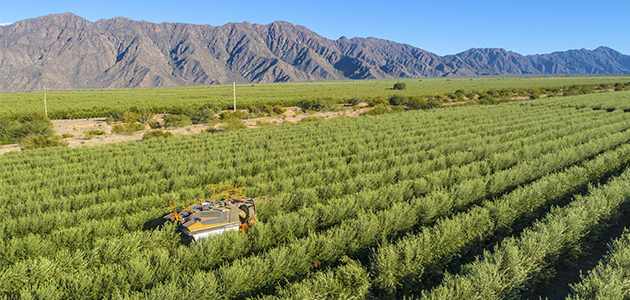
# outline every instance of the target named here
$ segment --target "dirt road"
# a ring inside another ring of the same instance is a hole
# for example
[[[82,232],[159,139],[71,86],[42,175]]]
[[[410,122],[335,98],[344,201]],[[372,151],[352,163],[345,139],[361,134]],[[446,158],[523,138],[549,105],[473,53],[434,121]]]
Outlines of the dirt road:
[[[143,135],[150,130],[146,130],[123,134],[111,133],[112,126],[107,124],[104,118],[92,118],[88,119],[52,120],[55,132],[60,135],[65,134],[74,136],[66,138],[70,147],[93,146],[106,144],[141,140]],[[291,123],[296,123],[306,117],[314,116],[319,118],[328,119],[339,117],[352,117],[357,116],[366,111],[372,109],[366,107],[355,110],[349,107],[342,111],[336,111],[309,113],[301,113],[299,108],[295,107],[288,107],[285,113],[280,116],[256,118],[243,120],[249,129],[259,127],[258,122],[268,122],[272,124]],[[177,135],[183,135],[198,134],[206,130],[211,126],[218,128],[223,124],[221,123],[212,125],[208,124],[199,124],[173,129],[161,129]],[[19,143],[0,146],[0,155],[12,151],[20,151]],[[107,134],[86,138],[85,133],[91,130],[101,130],[107,132]],[[160,120],[164,115],[156,115],[154,118]]]

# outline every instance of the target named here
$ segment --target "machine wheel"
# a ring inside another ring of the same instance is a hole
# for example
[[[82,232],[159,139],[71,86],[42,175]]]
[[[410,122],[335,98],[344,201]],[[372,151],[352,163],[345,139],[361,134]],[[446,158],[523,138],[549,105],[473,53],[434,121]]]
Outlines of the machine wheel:
[[[240,212],[239,213],[239,217],[241,224],[244,224],[248,222],[249,220],[249,210],[247,206],[247,205],[242,204],[244,205],[240,205],[239,208]]]

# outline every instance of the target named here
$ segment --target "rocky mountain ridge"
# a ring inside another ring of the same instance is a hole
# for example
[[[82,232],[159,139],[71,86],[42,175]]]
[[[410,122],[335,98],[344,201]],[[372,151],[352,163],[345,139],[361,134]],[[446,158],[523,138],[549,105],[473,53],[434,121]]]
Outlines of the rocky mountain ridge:
[[[45,86],[50,90],[143,87],[238,83],[256,83],[323,80],[433,77],[525,74],[630,74],[630,57],[603,46],[594,50],[572,50],[547,54],[525,56],[498,48],[472,49],[454,55],[440,56],[412,46],[374,38],[326,39],[304,27],[280,21],[265,25],[245,23],[232,23],[221,26],[197,25],[178,23],[152,23],[119,17],[91,22],[73,14],[65,13],[20,21],[7,26],[0,26],[0,92],[40,90]]]

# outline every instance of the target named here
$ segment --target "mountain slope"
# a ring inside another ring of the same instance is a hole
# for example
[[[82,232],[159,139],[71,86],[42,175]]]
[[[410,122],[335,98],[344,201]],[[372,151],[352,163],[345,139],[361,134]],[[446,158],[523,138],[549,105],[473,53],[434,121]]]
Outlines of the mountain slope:
[[[91,22],[69,13],[21,21],[7,26],[0,26],[0,91],[41,90],[44,86],[51,89],[118,88],[230,83],[234,81],[244,83],[353,79],[521,74],[583,74],[630,73],[630,57],[605,47],[591,51],[582,49],[540,55],[526,56],[500,49],[473,49],[457,54],[443,57],[412,46],[374,38],[341,38],[335,41],[324,38],[304,27],[284,22],[276,22],[266,25],[243,23],[233,23],[218,27],[177,23],[152,23],[119,17]]]

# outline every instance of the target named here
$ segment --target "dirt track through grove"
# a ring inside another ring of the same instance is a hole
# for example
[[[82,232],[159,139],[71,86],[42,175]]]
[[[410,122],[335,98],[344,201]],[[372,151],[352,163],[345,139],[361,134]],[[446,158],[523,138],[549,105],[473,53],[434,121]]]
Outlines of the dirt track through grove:
[[[111,133],[112,126],[106,123],[104,117],[99,118],[80,119],[62,120],[52,120],[55,132],[59,135],[66,134],[70,134],[74,136],[65,138],[70,147],[93,146],[114,143],[142,140],[142,136],[147,132],[152,130],[146,130],[129,133]],[[272,124],[293,123],[297,123],[303,118],[312,116],[325,119],[329,119],[341,117],[355,117],[366,111],[372,109],[366,107],[358,109],[347,108],[341,111],[335,111],[308,113],[300,113],[298,107],[288,107],[285,113],[279,116],[248,119],[242,121],[250,128],[258,128],[257,122],[268,122]],[[182,135],[199,134],[211,127],[219,128],[223,123],[211,124],[199,124],[187,126],[179,128],[169,128],[160,130],[171,132],[175,135]],[[0,145],[0,155],[12,151],[20,151],[20,144],[10,144],[8,145]],[[85,133],[91,130],[101,130],[107,132],[106,134],[86,138]],[[153,119],[161,119],[164,115],[156,115]]]

